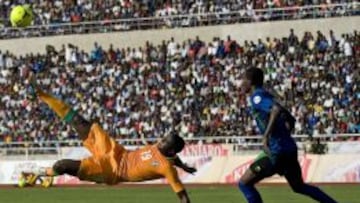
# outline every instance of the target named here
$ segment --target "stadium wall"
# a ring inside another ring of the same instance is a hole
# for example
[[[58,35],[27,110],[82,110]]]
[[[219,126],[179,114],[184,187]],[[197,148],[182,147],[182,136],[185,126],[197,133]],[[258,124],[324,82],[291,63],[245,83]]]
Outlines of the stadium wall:
[[[195,175],[191,175],[179,170],[180,177],[186,183],[236,183],[252,162],[256,156],[255,154],[234,154],[233,145],[217,144],[209,144],[207,145],[193,145],[187,146],[180,156],[187,163],[196,167],[198,171]],[[302,167],[303,177],[307,182],[318,183],[360,183],[360,154],[347,151],[346,153],[338,153],[323,155],[317,155],[307,154],[299,155],[299,161]],[[37,167],[51,166],[56,160],[40,160],[36,161],[4,161],[0,162],[0,184],[13,184],[17,183],[18,177],[21,171],[28,171]],[[63,158],[71,158],[79,159],[90,155],[84,148],[62,148]],[[80,182],[77,178],[66,176],[60,176],[54,182],[58,184],[85,184],[85,182]],[[285,183],[285,179],[276,175],[263,181],[265,183]],[[147,183],[156,184],[166,183],[165,180],[147,181]],[[350,146],[359,149],[360,143],[358,143]]]
[[[244,40],[257,40],[258,38],[275,37],[281,37],[288,36],[290,28],[294,28],[296,33],[301,37],[304,31],[308,31],[315,32],[319,30],[328,35],[329,30],[333,30],[338,37],[341,33],[345,33],[360,29],[360,16],[354,17],[342,17],[323,19],[315,19],[288,21],[262,22],[212,26],[188,28],[182,28],[155,30],[148,30],[121,32],[94,34],[69,35],[35,38],[25,38],[5,40],[0,40],[0,50],[8,50],[17,55],[23,55],[27,53],[44,53],[46,45],[52,45],[59,50],[63,44],[71,43],[89,52],[93,47],[93,43],[98,42],[106,50],[111,43],[116,47],[135,47],[144,46],[145,42],[149,41],[155,44],[159,44],[164,40],[168,40],[173,36],[177,42],[181,42],[189,38],[193,38],[198,35],[202,40],[211,41],[213,37],[220,37],[224,39],[230,34],[232,38],[241,42]]]

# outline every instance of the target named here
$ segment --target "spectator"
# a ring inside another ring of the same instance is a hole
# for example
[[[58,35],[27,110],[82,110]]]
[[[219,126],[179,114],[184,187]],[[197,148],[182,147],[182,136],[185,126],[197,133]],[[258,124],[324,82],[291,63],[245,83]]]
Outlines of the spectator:
[[[253,65],[264,69],[266,85],[277,93],[286,106],[292,107],[291,111],[298,121],[295,127],[295,134],[311,134],[360,133],[359,112],[360,96],[358,70],[360,53],[357,48],[360,38],[357,32],[344,34],[339,43],[330,44],[322,33],[317,33],[316,42],[312,34],[306,31],[302,37],[296,36],[292,30],[289,36],[283,39],[259,39],[257,43],[245,41],[242,45],[229,35],[225,41],[216,37],[210,42],[205,42],[198,36],[180,44],[173,38],[158,45],[147,42],[144,47],[134,48],[117,48],[112,45],[104,50],[97,42],[89,55],[78,47],[68,44],[57,51],[49,45],[47,55],[35,55],[31,53],[21,57],[15,57],[12,53],[0,51],[0,58],[3,62],[0,71],[0,140],[5,141],[33,141],[39,144],[46,140],[74,140],[74,132],[60,123],[57,119],[45,106],[30,102],[26,92],[27,82],[26,78],[30,70],[37,71],[40,84],[57,96],[66,100],[70,103],[88,119],[97,120],[116,138],[139,138],[139,132],[143,132],[146,137],[156,139],[170,128],[179,128],[182,135],[188,137],[257,134],[258,131],[249,115],[246,98],[239,94],[241,85],[241,75],[248,66]],[[347,49],[352,49],[351,54],[346,54]],[[289,47],[295,47],[292,52]]]
[[[226,24],[242,22],[250,22],[291,19],[328,17],[337,16],[358,15],[359,5],[356,1],[347,3],[343,6],[332,5],[345,2],[341,1],[295,1],[291,0],[277,1],[270,1],[237,0],[225,1],[171,0],[144,1],[136,0],[123,0],[119,1],[107,0],[61,1],[33,0],[29,1],[19,0],[5,0],[0,2],[0,22],[5,22],[5,26],[9,28],[10,24],[7,20],[11,10],[15,5],[27,3],[32,5],[35,16],[34,25],[48,25],[35,30],[21,30],[1,29],[0,36],[3,38],[11,38],[27,36],[59,35],[78,33],[101,32],[106,32],[118,30],[159,28],[164,27],[195,26],[217,24]],[[97,26],[85,25],[78,25],[79,22],[97,21]],[[61,26],[62,23],[72,23],[76,24],[69,29],[69,25]],[[282,11],[274,10],[274,8],[291,8]],[[294,42],[294,38],[290,37],[290,47]],[[139,18],[148,18],[143,22],[137,19]],[[120,19],[127,19],[127,21],[118,21]],[[128,21],[130,19],[135,19],[135,21]],[[149,21],[152,16],[154,18]]]

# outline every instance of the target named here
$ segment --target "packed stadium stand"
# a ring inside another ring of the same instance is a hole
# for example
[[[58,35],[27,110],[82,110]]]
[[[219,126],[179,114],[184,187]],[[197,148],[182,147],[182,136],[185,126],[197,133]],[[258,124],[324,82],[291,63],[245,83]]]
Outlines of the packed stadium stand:
[[[168,1],[153,1],[143,0],[135,1],[126,0],[122,1],[104,0],[91,1],[81,0],[56,1],[38,0],[33,0],[25,1],[20,0],[16,1],[0,1],[0,27],[3,22],[0,32],[0,38],[6,39],[10,38],[33,37],[39,37],[53,35],[96,33],[104,33],[118,31],[187,27],[228,24],[282,20],[312,19],[359,15],[359,2],[355,0],[349,1],[327,0],[298,1],[288,0],[283,1],[273,0],[266,0],[250,1],[240,0],[218,1],[189,0],[183,1],[176,0]],[[28,3],[32,5],[35,16],[34,27],[19,30],[10,28],[8,18],[11,8],[18,3]]]
[[[298,121],[295,130],[295,134],[323,134],[360,133],[359,108],[359,76],[360,36],[359,31],[355,30],[351,33],[343,33],[340,38],[335,38],[333,33],[305,33],[301,36],[296,35],[290,29],[289,36],[281,39],[261,39],[257,42],[250,41],[238,42],[229,36],[226,40],[215,37],[212,42],[203,42],[199,36],[179,44],[170,39],[163,44],[148,43],[138,48],[102,47],[95,43],[92,53],[85,53],[78,47],[70,44],[64,45],[62,49],[56,50],[49,47],[46,55],[35,55],[30,53],[26,56],[20,58],[6,51],[0,52],[1,86],[0,138],[5,142],[18,141],[64,140],[75,139],[74,133],[70,128],[60,124],[59,120],[44,106],[32,103],[27,97],[25,78],[30,71],[37,72],[43,87],[74,105],[89,119],[96,119],[103,123],[105,129],[110,131],[119,138],[136,138],[141,129],[148,137],[161,136],[172,124],[181,122],[181,135],[191,137],[233,135],[252,135],[258,133],[253,121],[249,116],[246,99],[239,94],[241,75],[250,64],[266,70],[266,85],[273,88],[291,109]]]
[[[243,11],[239,15],[246,16],[250,16],[254,15],[254,10],[260,9],[291,8],[296,11],[299,7],[320,5],[322,7],[310,11],[331,10],[335,10],[339,14],[344,14],[348,6],[355,6],[350,4],[345,6],[341,5],[329,8],[327,7],[332,4],[340,4],[345,2],[340,0],[320,1],[313,0],[301,1],[286,0],[284,1],[270,0],[266,1],[262,0],[258,1],[232,0],[221,1],[185,0],[186,1],[174,0],[168,1],[162,0],[158,1],[140,0],[123,0],[119,1],[109,0],[98,0],[94,1],[84,0],[51,1],[45,0],[30,0],[28,1],[20,0],[14,1],[3,1],[0,3],[1,9],[1,18],[6,19],[10,12],[12,6],[24,3],[28,3],[32,5],[36,16],[35,25],[41,25],[63,23],[91,21],[104,21],[118,19],[123,19],[147,17],[160,17],[178,15],[183,15],[207,13],[229,13],[235,11]],[[357,1],[346,1],[352,3]],[[300,13],[304,11],[299,9]]]
[[[0,140],[8,143],[16,141],[52,141],[77,139],[73,131],[64,125],[44,106],[30,101],[27,94],[27,82],[26,78],[30,71],[36,72],[43,87],[73,105],[89,119],[97,120],[104,124],[104,128],[117,138],[139,138],[139,131],[143,131],[149,138],[160,136],[170,127],[178,124],[182,136],[191,137],[234,135],[253,135],[258,134],[254,121],[250,118],[246,98],[239,93],[241,82],[241,75],[248,66],[255,66],[264,69],[266,73],[266,85],[276,91],[289,107],[298,120],[294,134],[316,135],[321,134],[360,133],[359,108],[359,75],[360,33],[356,27],[352,32],[335,35],[333,29],[329,33],[313,32],[306,32],[296,35],[292,28],[286,37],[279,36],[274,38],[267,37],[254,41],[250,40],[238,41],[230,36],[223,38],[214,36],[213,41],[203,41],[199,35],[182,42],[176,42],[172,37],[159,44],[148,42],[139,47],[119,47],[115,45],[103,47],[95,41],[92,51],[86,52],[80,47],[70,43],[63,45],[60,50],[48,44],[46,54],[30,53],[21,56],[0,48],[0,90],[2,95],[0,106]],[[34,25],[85,26],[87,21],[104,22],[119,19],[141,19],[145,17],[165,19],[169,15],[174,16],[194,14],[199,18],[204,14],[212,14],[227,21],[221,20],[221,24],[231,24],[237,22],[235,16],[215,15],[221,13],[232,12],[252,18],[257,16],[253,11],[261,11],[262,15],[254,21],[329,17],[359,15],[359,4],[355,1],[345,3],[341,1],[169,1],[152,4],[153,1],[26,1],[32,4],[37,17]],[[12,1],[2,1],[0,7],[3,20],[7,17],[11,6],[20,2]],[[4,27],[2,34],[3,39],[22,36],[12,34],[18,30]],[[60,35],[65,33],[57,32],[42,32],[46,35]],[[27,32],[41,31],[42,26],[36,26]],[[281,18],[267,16],[272,9],[274,16],[281,13]],[[79,29],[79,33],[86,33],[84,29]],[[217,25],[220,21],[210,21]]]
[[[292,158],[298,158],[303,180],[310,183],[347,183],[324,188],[342,202],[358,202],[358,184],[360,179],[360,2],[355,0],[162,0],[155,1],[149,0],[0,0],[0,187],[16,184],[21,187],[20,181],[24,171],[42,169],[53,165],[60,159],[80,160],[91,156],[74,129],[58,118],[50,108],[38,99],[33,98],[30,89],[29,75],[34,73],[41,88],[69,104],[89,121],[99,123],[119,144],[123,145],[125,154],[157,141],[174,129],[186,142],[185,147],[174,160],[179,158],[198,171],[189,175],[182,170],[177,171],[181,180],[185,184],[195,184],[197,189],[190,188],[190,195],[200,202],[235,202],[240,197],[234,186],[254,161],[255,156],[266,143],[258,128],[251,109],[251,101],[242,90],[245,70],[251,67],[261,68],[265,74],[265,86],[297,120],[292,135],[299,150]],[[84,197],[80,194],[92,194],[89,184],[77,178],[55,172],[53,183],[59,187],[44,192],[39,190],[39,202],[48,202],[50,198],[64,202],[98,201],[100,197]],[[136,188],[131,196],[122,183],[121,189],[107,190],[103,202],[117,202],[119,193],[129,197],[129,202],[173,202],[170,196],[155,195],[156,187],[144,187],[151,195],[147,195]],[[18,4],[30,4],[35,14],[33,25],[23,28],[11,27],[8,19],[11,8]],[[289,191],[274,183],[286,183],[285,178],[276,175],[260,183],[271,183],[271,191],[264,197],[275,202],[305,203],[299,196],[288,196]],[[27,203],[38,192],[36,187],[29,193],[13,193],[11,203],[22,197]],[[7,192],[18,191],[11,187],[0,191],[0,202],[9,201]],[[95,148],[105,153],[100,159],[118,155],[112,150]],[[204,187],[204,194],[200,194],[196,184],[217,184],[212,188]],[[65,190],[62,185],[83,185],[85,189]],[[149,151],[141,154],[141,161],[148,160]],[[165,184],[165,180],[153,180],[150,184]],[[220,190],[226,184],[232,184],[233,191],[227,188]],[[159,164],[155,159],[150,165],[156,168]],[[76,197],[69,196],[69,191],[75,191]],[[52,197],[53,192],[59,192],[59,196]],[[226,190],[231,195],[219,194]],[[119,146],[110,141],[113,148]],[[202,201],[199,195],[207,195]],[[287,130],[286,139],[291,135]],[[100,190],[95,189],[96,196]]]

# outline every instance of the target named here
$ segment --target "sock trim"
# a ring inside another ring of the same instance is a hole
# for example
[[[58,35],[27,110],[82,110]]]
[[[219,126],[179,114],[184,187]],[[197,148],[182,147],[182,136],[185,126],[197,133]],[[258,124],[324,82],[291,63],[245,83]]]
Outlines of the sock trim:
[[[63,119],[65,122],[70,123],[73,119],[74,117],[77,113],[78,112],[72,109],[70,109],[70,110],[65,116]]]

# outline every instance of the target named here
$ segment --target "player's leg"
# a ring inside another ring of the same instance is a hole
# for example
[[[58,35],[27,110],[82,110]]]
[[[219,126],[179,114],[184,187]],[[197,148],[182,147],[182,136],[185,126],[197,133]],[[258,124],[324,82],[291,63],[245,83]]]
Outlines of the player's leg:
[[[80,160],[63,159],[54,163],[54,164],[51,168],[47,168],[45,172],[47,176],[55,176],[67,174],[73,176],[77,176],[80,168],[81,162]]]
[[[53,177],[61,175],[66,174],[74,176],[77,176],[77,172],[79,171],[81,161],[77,160],[64,159],[56,162],[55,163],[52,167],[44,168],[42,172],[39,175],[44,177],[41,182],[41,185],[45,187],[49,187],[52,185],[53,181]]]
[[[44,102],[62,119],[73,126],[77,132],[79,136],[84,142],[84,146],[97,158],[98,158],[114,149],[118,151],[124,151],[125,149],[121,146],[116,143],[97,123],[91,123],[85,119],[75,111],[71,109],[71,107],[64,102],[58,99],[53,96],[42,91],[36,84],[34,77],[30,78],[32,88],[37,96]]]
[[[255,184],[267,177],[269,177],[275,174],[273,164],[270,158],[263,152],[261,152],[261,153],[246,171],[244,175],[241,178],[238,185],[240,190],[241,190],[248,202],[249,203],[261,203],[263,202],[259,193],[255,187]]]
[[[288,156],[285,160],[287,164],[285,166],[284,175],[288,182],[294,192],[308,196],[315,200],[322,203],[335,203],[337,202],[317,187],[304,183],[302,176],[301,168],[297,158],[297,153],[293,153]]]
[[[56,161],[53,165],[52,167],[49,167],[38,169],[36,174],[40,176],[49,176],[53,177],[63,175],[65,174],[77,177],[79,176],[79,172],[82,170],[90,171],[91,168],[98,168],[95,163],[93,157],[90,157],[82,160],[80,160],[64,159]],[[86,167],[82,167],[82,165],[86,165]]]
[[[59,164],[59,168],[53,168],[57,174],[64,171],[68,174],[78,176],[80,179],[98,182],[104,182],[105,178],[107,183],[112,183],[117,180],[114,177],[114,172],[117,167],[117,162],[125,151],[126,151],[124,147],[120,145],[103,130],[99,124],[95,123],[91,123],[87,121],[81,116],[71,109],[71,107],[62,101],[44,92],[39,88],[36,85],[33,78],[31,78],[31,82],[32,86],[35,91],[37,96],[44,102],[62,119],[73,126],[83,141],[84,146],[90,151],[93,156],[80,162],[78,161],[74,162],[69,160],[64,160]]]
[[[94,157],[91,157],[81,160],[62,159],[54,163],[52,167],[42,167],[34,169],[30,172],[22,172],[23,180],[19,179],[25,183],[23,186],[33,186],[38,179],[43,187],[50,187],[53,181],[53,177],[63,175],[65,174],[77,177],[81,180],[89,181],[99,183],[104,183],[104,179],[103,170],[99,163],[95,159]]]
[[[51,186],[53,181],[53,177],[60,175],[67,174],[74,176],[77,176],[77,174],[80,168],[80,161],[76,160],[63,159],[56,162],[55,163],[52,167],[36,167],[32,169],[30,170],[32,171],[23,171],[20,176],[19,183],[24,181],[24,186],[31,186],[35,185],[37,181],[40,181],[41,185],[45,187],[49,187]]]
[[[115,169],[117,166],[117,162],[113,160],[119,160],[119,157],[125,152],[125,148],[117,143],[114,139],[109,136],[106,131],[102,129],[100,125],[96,123],[91,124],[78,114],[62,101],[57,99],[50,95],[38,90],[38,95],[40,99],[46,103],[63,119],[68,123],[70,123],[76,130],[79,136],[83,141],[83,145],[88,149],[93,156],[93,160],[91,162],[90,166],[96,166],[96,172],[88,172],[94,170],[94,168],[85,166],[83,160],[80,164],[70,165],[73,166],[79,166],[79,168],[65,167],[67,174],[73,175],[77,175],[78,170],[82,172],[79,178],[83,180],[98,182],[104,182],[105,178],[107,183],[111,184],[117,179],[113,178]],[[67,164],[61,164],[60,173],[64,165],[73,164],[65,162]],[[108,170],[101,170],[101,168],[106,169]],[[101,163],[101,167],[97,166]],[[85,163],[89,163],[89,160]]]
[[[91,181],[93,182],[102,183],[104,178],[103,177],[103,171],[101,167],[97,162],[94,157],[89,157],[87,158],[82,160],[78,160],[64,159],[57,161],[52,167],[47,169],[46,171],[46,175],[49,176],[55,176],[67,174],[72,176],[77,177],[81,180]]]
[[[245,197],[248,202],[249,203],[261,203],[263,202],[259,193],[255,187],[255,184],[261,180],[262,178],[260,179],[249,167],[239,181],[238,186],[241,191]]]
[[[41,100],[47,104],[59,117],[68,123],[73,126],[73,127],[77,132],[79,136],[82,140],[86,139],[89,132],[92,124],[85,119],[81,116],[68,105],[64,102],[49,94],[41,90],[37,85],[34,77],[30,77],[30,81],[33,93],[35,95]]]

